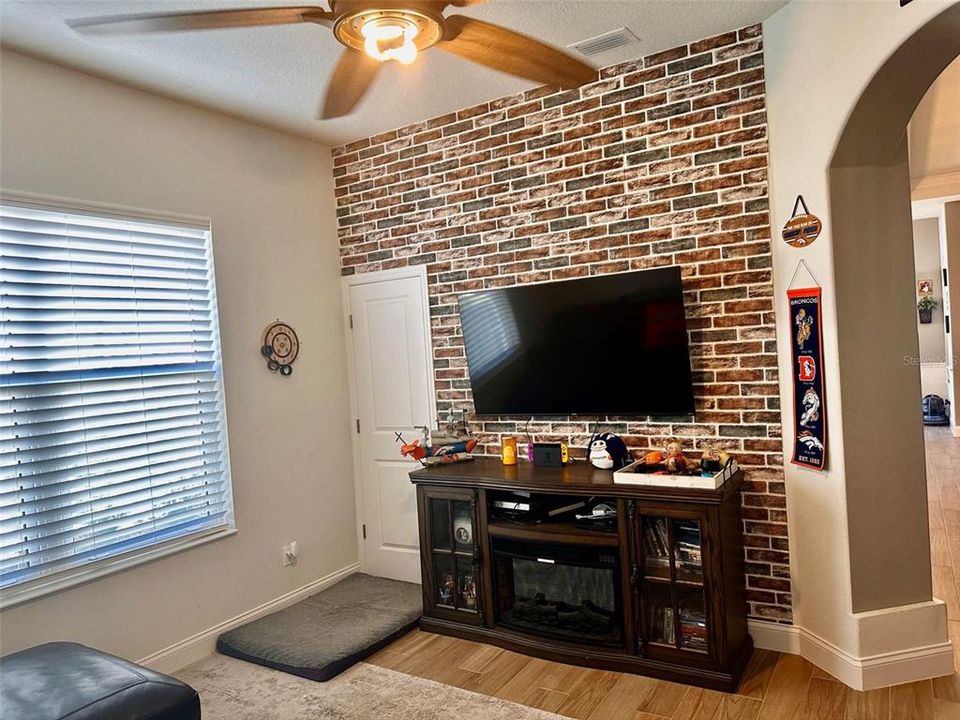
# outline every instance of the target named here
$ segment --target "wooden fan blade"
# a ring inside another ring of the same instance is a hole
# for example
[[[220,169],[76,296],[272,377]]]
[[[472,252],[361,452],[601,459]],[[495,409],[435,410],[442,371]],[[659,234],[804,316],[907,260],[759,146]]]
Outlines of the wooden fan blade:
[[[77,32],[100,35],[139,32],[181,31],[292,24],[303,22],[312,22],[327,25],[331,24],[334,16],[319,6],[298,6],[294,7],[260,8],[184,13],[118,15],[68,21],[69,25]]]
[[[379,61],[358,50],[347,49],[340,57],[330,80],[320,117],[325,120],[349,114],[368,90],[379,72],[381,65]]]
[[[477,63],[517,76],[564,88],[573,88],[598,79],[598,71],[575,57],[532,38],[499,26],[463,16],[454,15],[445,19],[445,36],[436,46],[441,49]]]
[[[488,0],[449,0],[448,5],[459,7],[465,7],[482,4],[488,2]]]

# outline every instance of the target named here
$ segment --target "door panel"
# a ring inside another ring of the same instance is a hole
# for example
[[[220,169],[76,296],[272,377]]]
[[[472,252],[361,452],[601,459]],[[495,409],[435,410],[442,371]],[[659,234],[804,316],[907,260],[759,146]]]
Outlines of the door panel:
[[[363,519],[366,529],[363,558],[364,571],[375,575],[416,582],[420,581],[416,495],[407,475],[417,462],[401,458],[395,433],[400,432],[408,442],[420,436],[422,426],[433,426],[434,417],[431,379],[432,367],[424,281],[422,277],[362,281],[349,287],[349,311],[352,317],[352,345],[359,427],[359,445]]]
[[[379,299],[365,303],[365,318],[368,324],[369,344],[372,349],[370,382],[372,394],[372,412],[370,419],[376,429],[413,426],[415,419],[415,406],[419,398],[410,396],[420,388],[415,387],[415,379],[411,379],[406,318],[405,297]]]
[[[409,521],[412,516],[416,520],[417,511],[415,493],[411,491],[409,479],[410,463],[406,461],[380,461],[377,465],[378,476],[376,493],[378,502],[377,510],[381,533],[381,543],[384,548],[402,549],[419,548],[417,523]]]

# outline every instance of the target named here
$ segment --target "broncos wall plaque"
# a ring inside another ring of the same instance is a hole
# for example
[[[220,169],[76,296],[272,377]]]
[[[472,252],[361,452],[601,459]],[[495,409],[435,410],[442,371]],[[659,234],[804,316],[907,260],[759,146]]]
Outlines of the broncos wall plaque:
[[[793,210],[792,216],[786,223],[782,231],[782,238],[790,246],[794,248],[803,248],[813,243],[819,235],[822,229],[822,223],[818,217],[809,212],[802,195],[798,195]],[[804,212],[798,212],[801,206]]]
[[[787,290],[792,327],[791,337],[792,357],[792,380],[794,391],[795,447],[792,462],[797,465],[821,471],[825,469],[827,450],[827,423],[825,389],[823,377],[823,353],[821,319],[821,287]]]

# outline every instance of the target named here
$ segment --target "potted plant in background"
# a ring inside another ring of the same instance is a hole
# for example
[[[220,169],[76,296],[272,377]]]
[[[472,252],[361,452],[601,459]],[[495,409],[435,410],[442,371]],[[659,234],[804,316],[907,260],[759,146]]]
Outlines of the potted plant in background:
[[[924,324],[928,324],[932,322],[932,312],[937,304],[936,300],[928,296],[923,296],[918,301],[917,305],[920,323]]]

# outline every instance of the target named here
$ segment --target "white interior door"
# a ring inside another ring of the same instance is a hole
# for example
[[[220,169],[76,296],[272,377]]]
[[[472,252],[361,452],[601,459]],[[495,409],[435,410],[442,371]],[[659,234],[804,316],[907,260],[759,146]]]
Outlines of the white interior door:
[[[359,278],[348,281],[355,396],[360,493],[359,511],[364,528],[362,554],[363,571],[375,575],[420,583],[419,544],[415,490],[408,477],[416,462],[402,457],[395,433],[400,432],[408,442],[419,436],[423,426],[432,426],[435,417],[426,282],[423,272],[414,269],[414,275]]]
[[[950,424],[953,436],[960,437],[960,375],[957,369],[957,350],[960,345],[956,340],[957,334],[956,323],[960,315],[960,293],[957,282],[960,259],[960,239],[947,234],[946,204],[942,204],[937,215],[940,258],[941,262],[942,309],[944,320],[946,380],[946,393],[943,397],[951,403]],[[958,306],[958,313],[953,313],[953,306]]]

